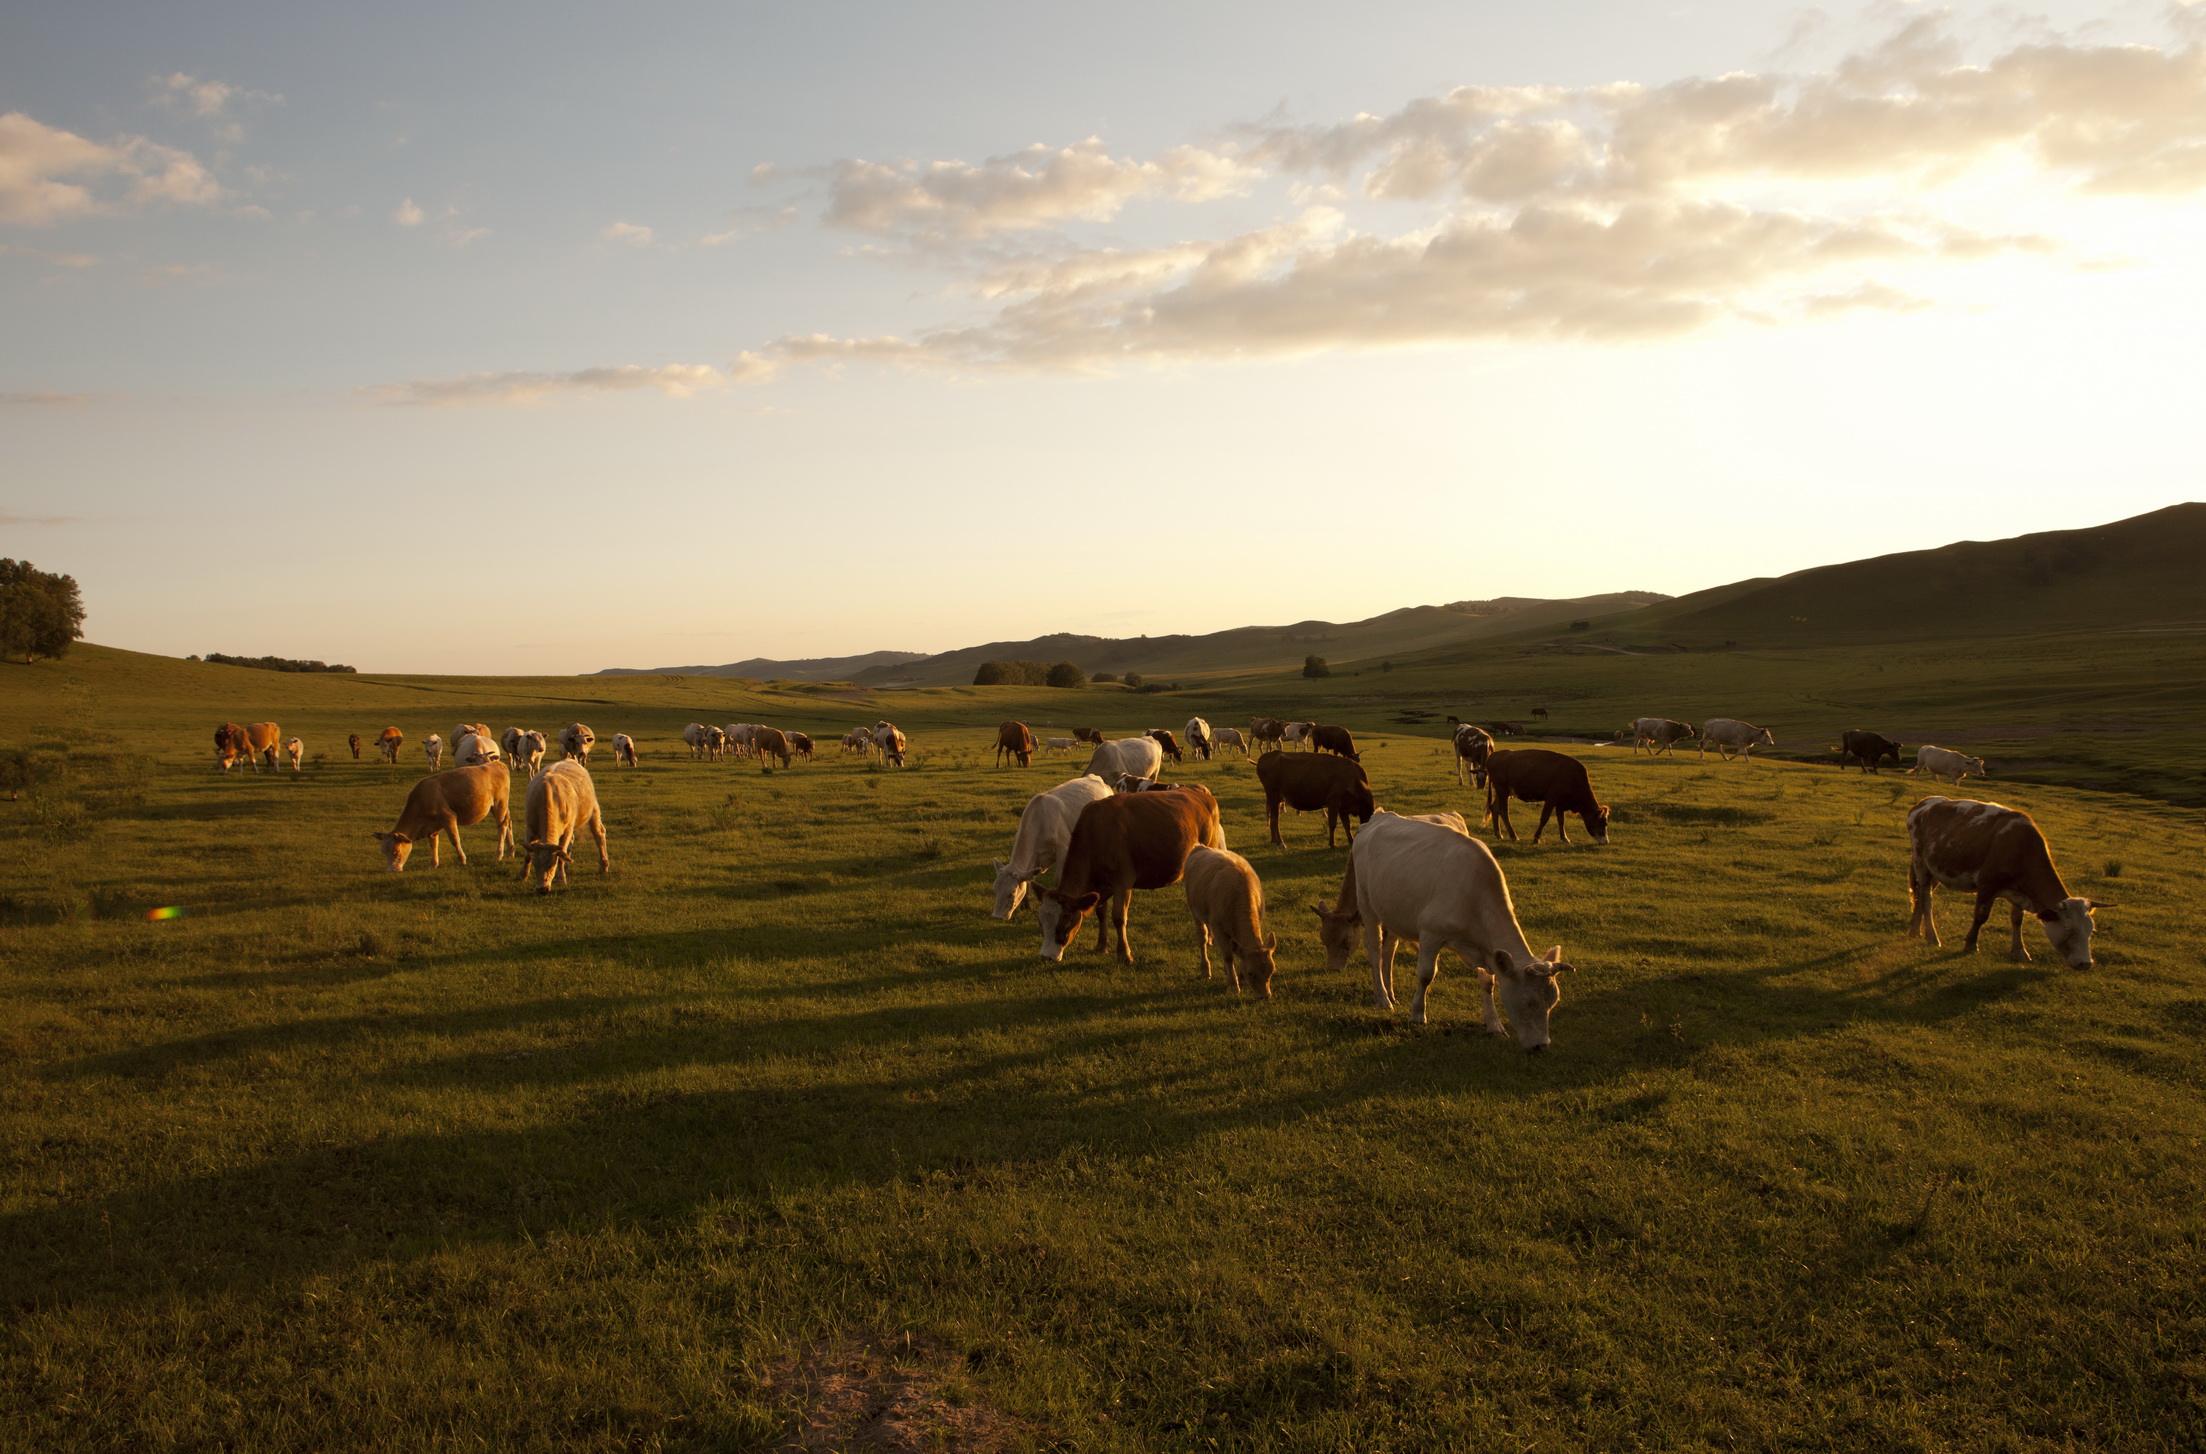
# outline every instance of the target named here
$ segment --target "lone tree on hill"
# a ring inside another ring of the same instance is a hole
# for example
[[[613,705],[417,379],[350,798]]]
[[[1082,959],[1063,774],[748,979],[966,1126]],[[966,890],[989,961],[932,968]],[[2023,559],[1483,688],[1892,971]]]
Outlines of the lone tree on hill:
[[[1049,668],[1045,683],[1052,688],[1078,688],[1086,685],[1087,679],[1085,673],[1076,665],[1068,661],[1062,661]]]
[[[43,572],[28,562],[0,558],[0,656],[19,655],[28,663],[42,657],[64,656],[72,642],[81,638],[85,613],[77,582],[69,575]]]
[[[1330,677],[1331,671],[1328,662],[1324,657],[1312,654],[1307,656],[1301,674],[1306,678]]]

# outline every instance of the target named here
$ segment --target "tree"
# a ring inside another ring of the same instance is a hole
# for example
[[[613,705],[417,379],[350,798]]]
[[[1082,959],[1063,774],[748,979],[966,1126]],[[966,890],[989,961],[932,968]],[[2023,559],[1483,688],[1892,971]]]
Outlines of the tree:
[[[1319,678],[1331,676],[1331,668],[1324,657],[1312,654],[1307,656],[1301,674],[1306,678]]]
[[[1049,669],[1046,679],[1046,685],[1056,688],[1076,688],[1083,687],[1087,680],[1085,673],[1076,665],[1068,661],[1060,661]]]
[[[1589,631],[1592,623],[1590,619],[1580,618],[1570,621],[1568,629],[1573,632],[1580,632]]]
[[[980,663],[972,683],[977,686],[985,686],[1005,684],[1009,676],[1007,663],[999,660],[988,660]]]
[[[1131,671],[1124,674],[1123,681],[1130,688],[1138,689],[1143,685],[1144,679],[1141,673]]]
[[[72,642],[81,638],[85,613],[78,585],[71,576],[41,571],[28,562],[0,558],[0,655],[20,655],[28,662],[41,656],[58,657],[65,654]]]

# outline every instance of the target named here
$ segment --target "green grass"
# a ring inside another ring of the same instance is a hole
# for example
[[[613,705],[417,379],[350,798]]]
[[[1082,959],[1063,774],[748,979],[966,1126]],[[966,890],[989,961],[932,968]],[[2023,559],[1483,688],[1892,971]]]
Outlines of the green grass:
[[[821,1422],[815,1448],[842,1444],[881,1405],[946,1448],[2195,1448],[2203,1442],[2206,1015],[2195,889],[2206,830],[2158,802],[2048,782],[1995,785],[2044,824],[2076,891],[2111,898],[2092,975],[1956,952],[1965,909],[1944,904],[1945,952],[1906,941],[1903,814],[1920,784],[1778,763],[1735,768],[1585,749],[1615,816],[1612,847],[1499,846],[1528,935],[1577,963],[1543,1058],[1480,1034],[1472,979],[1450,961],[1422,1031],[1370,1009],[1367,972],[1325,975],[1307,907],[1339,882],[1318,818],[1289,819],[1287,850],[1266,847],[1252,764],[1192,765],[1266,883],[1283,972],[1268,1005],[1202,982],[1177,889],[1136,902],[1133,965],[1036,958],[1032,920],[988,921],[988,873],[1025,798],[1072,769],[990,770],[990,724],[1020,711],[1130,730],[1255,695],[1253,682],[1182,700],[1004,691],[744,694],[712,681],[305,679],[83,649],[60,664],[0,668],[0,748],[28,749],[36,781],[0,824],[0,1447],[752,1448]],[[615,873],[539,899],[472,829],[473,867],[381,874],[369,832],[388,826],[419,766],[350,762],[341,738],[397,722],[412,740],[474,716],[550,729],[573,717],[644,741],[641,770],[598,769]],[[1277,703],[1342,701],[1388,807],[1470,807],[1429,724],[1389,736],[1377,688],[1462,689],[1400,672],[1272,687]],[[914,768],[879,772],[834,754],[786,772],[687,762],[674,740],[686,720],[773,720],[822,738],[885,712],[913,736]],[[306,774],[214,775],[212,725],[267,716],[310,743]]]

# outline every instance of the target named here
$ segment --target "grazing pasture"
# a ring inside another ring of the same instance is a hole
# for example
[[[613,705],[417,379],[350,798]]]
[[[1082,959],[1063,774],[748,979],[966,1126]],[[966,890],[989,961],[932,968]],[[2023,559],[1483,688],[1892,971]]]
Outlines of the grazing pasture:
[[[993,922],[990,879],[1028,797],[1077,768],[992,772],[995,723],[1131,735],[1163,706],[1105,691],[776,689],[657,677],[480,680],[279,675],[82,648],[64,662],[0,667],[0,747],[26,752],[29,784],[0,821],[0,1446],[383,1448],[847,1448],[884,1417],[946,1448],[2196,1448],[2206,1441],[2206,1043],[2199,819],[2157,800],[1995,777],[1982,792],[2035,815],[2075,893],[2106,899],[2090,975],[2063,970],[2032,923],[2033,966],[1958,952],[1966,904],[1943,898],[1944,951],[1907,938],[1907,806],[1942,785],[1766,759],[1740,767],[1582,746],[1612,817],[1609,846],[1492,842],[1529,941],[1574,963],[1544,1056],[1481,1033],[1474,976],[1445,961],[1423,1029],[1372,1010],[1368,967],[1326,975],[1311,905],[1333,902],[1346,856],[1304,825],[1270,848],[1254,762],[1229,755],[1172,769],[1217,795],[1227,840],[1259,873],[1279,966],[1269,1002],[1202,978],[1183,891],[1136,895],[1130,968],[1076,946],[1060,967],[1039,960],[1031,911]],[[614,866],[538,898],[479,826],[471,865],[384,872],[377,843],[424,764],[353,760],[347,734],[580,721],[638,739],[635,769],[593,768]],[[1478,815],[1438,720],[1405,736],[1363,675],[1320,702],[1284,678],[1171,701],[1172,720],[1318,712],[1351,727],[1381,806]],[[678,751],[685,723],[756,719],[827,740],[887,716],[911,738],[904,770],[841,753],[770,771]],[[1837,740],[1737,693],[1573,695],[1566,661],[1544,700],[1562,729],[1651,711],[1772,717],[1782,742]],[[215,772],[211,729],[266,716],[306,743],[303,773]]]

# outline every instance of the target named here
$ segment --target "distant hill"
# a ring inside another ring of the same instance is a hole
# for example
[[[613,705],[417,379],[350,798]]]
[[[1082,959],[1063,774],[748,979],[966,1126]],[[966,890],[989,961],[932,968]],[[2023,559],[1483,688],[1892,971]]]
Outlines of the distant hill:
[[[2137,629],[2206,619],[2206,503],[2185,503],[2105,525],[1892,554],[1712,588],[1597,624],[1607,633],[1693,643],[1714,640],[1777,644],[1948,637],[2071,629]]]
[[[851,656],[785,660],[757,658],[719,665],[696,665],[642,669],[617,667],[603,669],[594,675],[661,675],[706,676],[763,680],[815,681],[846,681],[866,671],[927,659],[925,653],[882,650]]]

